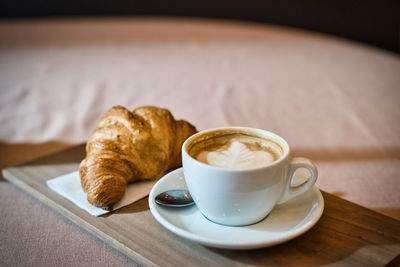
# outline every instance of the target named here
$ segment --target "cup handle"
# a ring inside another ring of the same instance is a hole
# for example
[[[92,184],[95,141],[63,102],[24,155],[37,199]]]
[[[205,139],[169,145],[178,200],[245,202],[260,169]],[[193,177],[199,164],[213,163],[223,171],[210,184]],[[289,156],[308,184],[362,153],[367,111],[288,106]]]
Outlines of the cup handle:
[[[277,204],[281,204],[307,191],[315,184],[318,174],[317,168],[313,162],[309,159],[300,157],[295,157],[297,158],[292,158],[289,164],[287,177],[286,182],[285,189],[280,199]],[[310,177],[303,183],[297,186],[292,186],[291,183],[294,176],[295,171],[300,168],[306,168],[310,173]]]

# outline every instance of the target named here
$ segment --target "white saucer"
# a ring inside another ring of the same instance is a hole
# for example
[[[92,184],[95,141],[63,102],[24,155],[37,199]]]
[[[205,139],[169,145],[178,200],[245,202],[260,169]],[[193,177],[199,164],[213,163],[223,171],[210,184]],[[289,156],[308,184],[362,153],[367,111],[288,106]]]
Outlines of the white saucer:
[[[283,204],[276,206],[270,214],[262,221],[252,225],[236,227],[222,225],[211,222],[203,216],[195,205],[184,208],[178,208],[164,207],[156,204],[154,200],[155,196],[164,191],[172,189],[187,189],[182,168],[181,168],[167,174],[156,183],[152,189],[149,196],[149,205],[151,212],[159,223],[172,232],[179,236],[206,246],[213,247],[231,249],[251,249],[272,246],[292,239],[304,233],[317,223],[322,214],[324,207],[324,201],[321,193],[315,185],[307,192]]]

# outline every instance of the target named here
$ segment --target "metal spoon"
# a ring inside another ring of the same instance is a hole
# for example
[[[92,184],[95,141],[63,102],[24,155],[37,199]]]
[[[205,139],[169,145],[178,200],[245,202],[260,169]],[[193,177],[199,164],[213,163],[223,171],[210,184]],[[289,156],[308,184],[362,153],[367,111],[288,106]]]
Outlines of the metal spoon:
[[[194,202],[188,190],[180,189],[176,189],[172,190],[169,190],[159,194],[155,197],[155,202],[160,205],[172,207],[183,207],[192,205]]]

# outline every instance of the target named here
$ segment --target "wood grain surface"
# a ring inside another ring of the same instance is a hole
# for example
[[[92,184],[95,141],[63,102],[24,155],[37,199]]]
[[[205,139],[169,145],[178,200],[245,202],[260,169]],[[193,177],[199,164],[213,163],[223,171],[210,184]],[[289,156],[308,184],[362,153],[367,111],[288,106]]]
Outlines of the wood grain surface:
[[[218,249],[206,247],[178,237],[161,226],[152,216],[149,210],[147,198],[100,217],[93,217],[70,202],[49,189],[45,183],[48,179],[76,170],[79,163],[84,157],[84,144],[63,151],[22,165],[3,170],[3,177],[13,183],[90,233],[96,236],[109,245],[128,256],[137,263],[147,265],[177,266],[220,265],[260,265],[310,266],[330,264],[344,266],[383,266],[387,264],[395,266],[400,263],[400,221],[391,218],[324,192],[325,210],[320,220],[311,230],[297,238],[283,244],[268,248],[242,251]]]

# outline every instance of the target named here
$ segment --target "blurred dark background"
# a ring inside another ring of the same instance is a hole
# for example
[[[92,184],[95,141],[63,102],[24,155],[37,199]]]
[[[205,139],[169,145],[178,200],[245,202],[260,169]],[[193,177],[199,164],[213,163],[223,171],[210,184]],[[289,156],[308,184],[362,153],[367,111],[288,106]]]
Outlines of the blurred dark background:
[[[306,29],[334,35],[365,43],[398,53],[400,52],[400,1],[375,1],[371,0],[361,1],[346,1],[342,0],[334,1],[303,0],[293,1],[286,0],[276,1],[271,0],[227,1],[217,1],[205,0],[201,1],[169,0],[162,1],[156,0],[85,0],[79,1],[41,0],[12,0],[8,1],[0,1],[0,19],[20,18],[91,16],[176,16],[217,18],[260,22]]]

